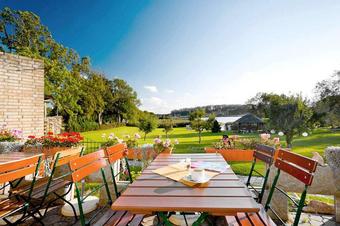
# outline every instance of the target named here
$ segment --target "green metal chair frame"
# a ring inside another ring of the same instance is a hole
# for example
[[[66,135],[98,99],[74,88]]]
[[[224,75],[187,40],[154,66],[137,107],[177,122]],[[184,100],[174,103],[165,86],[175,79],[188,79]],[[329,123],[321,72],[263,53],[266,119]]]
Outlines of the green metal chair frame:
[[[98,215],[98,214],[102,212],[106,206],[101,207],[94,213],[90,219],[86,219],[84,213],[83,208],[83,204],[84,200],[97,191],[103,187],[105,187],[106,192],[108,200],[108,205],[110,206],[112,205],[112,201],[105,173],[103,168],[107,166],[107,163],[105,159],[105,154],[103,150],[99,150],[99,151],[91,153],[86,155],[70,161],[70,167],[72,171],[72,179],[75,185],[76,193],[78,204],[80,216],[79,215],[81,226],[91,225],[91,223]],[[83,192],[79,187],[78,183],[84,180],[84,178],[88,176],[93,173],[97,172],[101,171],[103,182],[97,187],[83,197]]]
[[[35,216],[33,212],[30,211],[31,199],[32,194],[35,186],[37,176],[39,172],[42,157],[40,154],[35,156],[31,157],[20,160],[7,163],[0,164],[0,183],[4,183],[9,182],[8,184],[0,188],[2,189],[6,189],[4,188],[10,185],[11,189],[16,188],[25,177],[25,176],[32,175],[32,181],[28,189],[28,197],[23,197],[17,194],[10,192],[8,198],[5,198],[5,200],[16,199],[17,201],[21,201],[24,203],[15,209],[10,211],[1,217],[9,225],[16,225],[22,222],[28,217],[33,217],[36,221],[41,222],[39,218]],[[22,211],[22,216],[13,223],[10,220],[6,219],[16,213]],[[0,204],[3,200],[0,200]]]
[[[293,204],[297,207],[297,210],[293,225],[294,226],[298,226],[302,211],[305,204],[305,200],[307,193],[308,187],[312,184],[313,178],[317,167],[317,163],[315,160],[281,149],[280,148],[277,158],[275,162],[275,167],[277,168],[277,172],[272,184],[265,206],[265,211],[271,210],[278,219],[284,224],[284,222],[278,215],[271,207],[270,203],[272,199],[275,189],[283,194],[291,200]],[[287,193],[277,186],[278,181],[280,176],[281,170],[286,173],[294,177],[304,184],[305,186],[300,199],[298,203],[287,194]]]
[[[270,171],[270,168],[274,161],[275,149],[276,148],[265,145],[256,145],[256,149],[254,151],[253,157],[254,157],[249,175],[246,184],[247,187],[256,193],[257,197],[255,198],[259,204],[260,203],[261,203],[267,182]],[[261,187],[254,187],[251,183],[251,179],[253,175],[253,173],[255,173],[263,178],[263,182]],[[261,172],[258,172],[255,168],[255,166],[258,161],[261,161],[265,163],[267,168],[264,176]]]
[[[127,148],[125,144],[116,144],[116,145],[109,147],[105,148],[105,153],[109,163],[111,174],[112,179],[114,187],[116,197],[118,198],[121,194],[121,193],[118,189],[118,184],[115,178],[119,175],[125,174],[124,170],[125,170],[120,164],[120,168],[119,172],[115,173],[114,171],[113,164],[117,162],[119,160],[124,160],[126,165],[126,169],[128,174],[129,180],[128,182],[131,183],[133,182],[129,165],[126,153],[127,153]]]
[[[49,193],[51,182],[56,181],[61,179],[65,179],[72,174],[72,172],[70,168],[68,163],[72,160],[78,158],[82,156],[84,151],[84,147],[82,147],[80,151],[77,149],[73,150],[69,150],[57,152],[54,156],[54,158],[51,163],[52,167],[51,173],[48,179],[48,181],[45,188],[43,197],[36,209],[38,214],[40,215],[40,213],[39,209],[45,207],[45,209],[44,213],[41,217],[45,216],[50,206],[58,200],[60,199],[62,200],[71,206],[73,212],[76,219],[77,221],[77,216],[76,211],[73,205],[67,200],[65,198],[72,190],[73,183],[71,180],[69,184],[68,183],[69,188],[68,189],[65,193],[60,195],[56,191],[50,192]],[[69,168],[69,172],[57,177],[55,177],[55,173],[57,169],[58,168],[62,166],[66,166]],[[56,198],[52,200],[45,203],[46,198],[53,193],[56,197]]]

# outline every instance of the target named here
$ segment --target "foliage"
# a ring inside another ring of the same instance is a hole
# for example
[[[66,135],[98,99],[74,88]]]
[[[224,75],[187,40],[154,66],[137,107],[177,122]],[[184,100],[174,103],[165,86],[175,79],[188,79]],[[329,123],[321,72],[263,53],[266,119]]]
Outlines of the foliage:
[[[139,103],[136,92],[123,80],[117,79],[112,81],[107,79],[103,74],[91,70],[89,57],[80,57],[77,52],[72,49],[65,47],[53,39],[52,35],[46,26],[42,24],[39,17],[33,13],[28,11],[12,10],[6,6],[0,13],[0,51],[9,52],[24,56],[42,59],[44,63],[44,73],[45,94],[52,97],[54,105],[51,114],[58,114],[63,116],[63,120],[66,124],[66,129],[70,131],[80,131],[96,129],[104,123],[121,122],[132,119],[136,115],[137,107]]]
[[[119,143],[120,143],[124,142],[116,136],[115,137],[114,133],[110,133],[107,137],[106,133],[103,133],[101,137],[104,141],[101,146],[104,147],[104,148],[113,146]]]
[[[198,132],[199,139],[199,143],[201,143],[201,136],[202,132],[206,126],[206,122],[203,118],[205,114],[205,113],[204,109],[200,108],[190,113],[190,114],[189,118],[191,126],[194,130]]]
[[[22,138],[22,131],[17,129],[10,130],[6,129],[6,127],[4,124],[0,129],[0,142],[13,142]]]
[[[211,132],[213,133],[217,133],[221,132],[221,127],[218,121],[216,120],[213,121],[213,127],[212,125]]]
[[[123,141],[126,143],[126,144],[128,148],[134,148],[138,147],[138,140],[141,138],[139,134],[137,133],[136,132],[132,138],[130,135],[126,135],[125,138],[126,136],[126,140]]]
[[[164,127],[163,131],[165,132],[166,136],[167,139],[168,137],[168,133],[172,131],[173,129],[173,120],[170,118],[168,119],[163,120],[163,129]]]
[[[159,138],[155,138],[157,139],[154,139],[154,150],[158,152],[156,153],[160,153],[162,152],[166,149],[173,149],[175,145],[179,144],[177,139],[173,140],[175,141],[173,142],[169,139],[164,140],[164,141]]]
[[[215,114],[210,114],[208,118],[205,123],[205,129],[208,130],[212,130],[214,122],[216,117]]]
[[[263,93],[257,96],[255,104],[258,106],[258,110],[262,111],[265,117],[269,118],[269,126],[273,129],[277,131],[282,131],[286,138],[287,146],[291,147],[294,135],[300,134],[304,131],[308,129],[308,124],[310,119],[312,115],[312,110],[308,105],[307,101],[303,99],[300,95],[295,95],[287,96],[283,94],[279,95],[275,94],[269,94]]]
[[[318,82],[315,89],[317,96],[317,100],[314,104],[314,112],[313,119],[320,122],[325,125],[330,126],[334,128],[340,127],[340,73],[339,71],[334,74],[332,78]]]
[[[56,135],[51,132],[47,132],[49,133],[45,136],[40,137],[36,137],[32,135],[29,136],[27,141],[25,142],[25,146],[36,145],[40,144],[44,147],[70,147],[77,146],[83,139],[83,137],[77,132],[66,132],[59,134]]]
[[[150,133],[155,129],[157,128],[158,124],[158,119],[154,114],[146,112],[143,112],[138,120],[138,127],[140,131],[144,132],[144,140],[146,139],[146,135],[149,133]]]

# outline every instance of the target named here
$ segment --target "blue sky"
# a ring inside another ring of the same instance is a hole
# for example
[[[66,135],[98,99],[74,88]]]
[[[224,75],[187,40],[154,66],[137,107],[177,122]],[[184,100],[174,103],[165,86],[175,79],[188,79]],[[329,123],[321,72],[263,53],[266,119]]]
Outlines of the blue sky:
[[[47,0],[43,1],[31,0],[1,0],[0,5],[23,10],[31,10],[40,16],[43,23],[48,26],[55,39],[67,46],[76,49],[82,56],[90,56],[94,68],[103,72],[111,78],[118,77],[127,80],[137,92],[142,102],[141,108],[160,113],[166,113],[176,108],[213,104],[241,104],[259,92],[300,93],[311,98],[315,83],[330,76],[334,70],[340,69],[340,1],[335,0],[311,1],[313,0],[237,1],[162,0],[148,1],[77,0],[71,1],[61,0],[57,1]]]

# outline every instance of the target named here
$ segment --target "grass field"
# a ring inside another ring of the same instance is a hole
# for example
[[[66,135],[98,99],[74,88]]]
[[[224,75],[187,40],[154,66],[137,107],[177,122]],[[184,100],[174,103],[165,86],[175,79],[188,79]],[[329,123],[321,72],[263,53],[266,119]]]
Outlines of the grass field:
[[[340,132],[331,132],[327,129],[318,129],[311,132],[313,133],[306,137],[299,136],[294,138],[293,145],[293,151],[309,157],[311,157],[314,151],[318,152],[323,156],[324,149],[328,146],[340,145]],[[178,139],[179,143],[174,149],[174,153],[200,153],[204,152],[204,147],[211,146],[213,142],[216,142],[221,139],[223,132],[219,133],[203,132],[201,145],[198,142],[197,132],[183,128],[175,128],[169,135],[169,139]],[[82,133],[83,136],[90,141],[103,142],[102,134],[104,133],[108,135],[113,132],[118,138],[124,138],[124,135],[133,135],[138,132],[139,134],[138,128],[134,127],[119,127],[111,129],[95,131],[91,131]],[[147,135],[146,140],[140,139],[139,144],[153,143],[154,138],[160,135],[165,139],[165,134],[162,129],[158,129]],[[232,163],[233,170],[237,173],[247,175],[251,164],[245,163]],[[248,134],[246,135],[239,135],[243,137],[257,137],[259,134]],[[282,146],[285,147],[284,137],[280,137]],[[259,166],[259,170],[261,170],[262,166]],[[231,132],[227,132],[227,134],[232,134]]]

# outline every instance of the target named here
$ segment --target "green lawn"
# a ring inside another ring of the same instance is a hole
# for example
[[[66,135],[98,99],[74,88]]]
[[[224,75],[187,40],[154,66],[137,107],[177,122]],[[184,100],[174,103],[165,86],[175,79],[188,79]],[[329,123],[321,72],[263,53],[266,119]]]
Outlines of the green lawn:
[[[294,138],[293,147],[293,151],[309,157],[312,157],[312,152],[316,151],[323,155],[324,149],[328,146],[340,145],[340,132],[331,132],[327,129],[318,129],[313,131],[313,133],[306,137],[299,136]],[[198,145],[198,139],[197,132],[183,128],[175,128],[169,135],[169,139],[178,139],[179,143],[175,148],[174,153],[200,153],[204,152],[204,147],[211,146],[213,142],[215,142],[221,139],[223,133],[218,133],[204,132],[202,135],[202,143]],[[124,138],[124,135],[133,135],[138,132],[138,128],[134,127],[119,127],[111,129],[85,132],[81,134],[89,141],[103,142],[102,133],[108,134],[113,133],[120,138]],[[165,135],[162,129],[158,129],[147,135],[146,140],[140,139],[140,144],[145,144],[147,143],[152,144],[154,138],[160,135],[165,139]],[[247,175],[251,164],[245,163],[232,163],[233,170],[237,173]],[[259,134],[248,134],[246,135],[239,135],[243,137],[257,137]],[[282,136],[281,140],[283,148],[285,146],[284,139]],[[264,166],[259,166],[260,171]],[[231,131],[226,133],[231,134]]]

